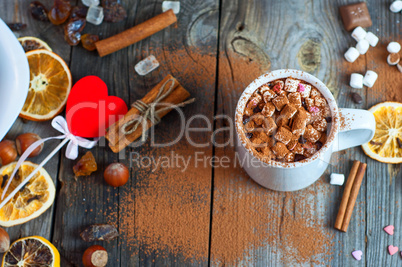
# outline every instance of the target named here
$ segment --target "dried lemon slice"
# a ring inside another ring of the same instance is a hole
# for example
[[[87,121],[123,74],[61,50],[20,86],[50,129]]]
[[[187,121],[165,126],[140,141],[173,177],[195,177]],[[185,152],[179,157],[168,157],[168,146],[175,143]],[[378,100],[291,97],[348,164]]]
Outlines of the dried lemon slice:
[[[51,178],[45,169],[41,168],[27,184],[3,207],[0,210],[0,226],[9,227],[27,222],[37,217],[47,210],[53,203],[55,196],[55,187]],[[11,183],[5,197],[15,189],[38,165],[26,161],[21,166]],[[0,195],[2,194],[6,184],[15,167],[16,163],[14,162],[2,167],[0,170]]]
[[[34,266],[43,267],[60,267],[60,255],[57,249],[49,241],[42,237],[38,236],[32,236],[28,237],[22,238],[12,243],[9,250],[4,254],[3,259],[2,267],[30,267]]]
[[[60,113],[63,109],[66,103],[72,84],[72,79],[70,70],[64,60],[54,53],[43,49],[38,49],[26,53],[28,60],[30,71],[30,85],[25,103],[19,116],[28,120],[39,121],[50,120]]]
[[[369,109],[374,115],[376,122],[376,130],[373,139],[369,142],[361,146],[366,155],[380,162],[396,164],[402,163],[402,103],[394,102],[384,102],[374,106]]]

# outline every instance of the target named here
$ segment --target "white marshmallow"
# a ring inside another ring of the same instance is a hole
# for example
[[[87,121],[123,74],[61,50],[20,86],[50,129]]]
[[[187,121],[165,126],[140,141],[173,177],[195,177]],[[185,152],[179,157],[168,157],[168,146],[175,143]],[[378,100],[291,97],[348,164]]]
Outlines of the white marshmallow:
[[[368,32],[366,36],[365,35],[365,40],[367,40],[372,47],[374,47],[378,44],[379,38],[371,32]]]
[[[366,53],[368,51],[369,47],[369,42],[367,40],[363,39],[364,40],[361,40],[357,43],[356,48],[359,52],[362,55]]]
[[[363,84],[368,87],[371,88],[374,84],[376,81],[378,77],[378,74],[376,72],[369,70],[368,70],[365,75],[363,80]]]
[[[353,88],[363,88],[363,75],[356,73],[352,73],[351,76],[350,82],[350,86]]]
[[[356,27],[353,31],[351,35],[358,43],[359,41],[364,39],[367,33],[361,26],[357,26],[359,27]]]
[[[394,1],[390,6],[390,11],[395,12],[393,13],[397,13],[401,11],[402,9],[402,1],[398,0],[396,1]]]
[[[335,185],[343,185],[345,178],[343,174],[333,173],[330,176],[330,184]]]
[[[356,48],[352,47],[348,49],[344,55],[345,59],[349,62],[353,63],[359,56],[360,54],[358,50]]]
[[[395,42],[390,42],[387,47],[387,51],[390,53],[398,53],[401,49],[401,45],[399,43]]]

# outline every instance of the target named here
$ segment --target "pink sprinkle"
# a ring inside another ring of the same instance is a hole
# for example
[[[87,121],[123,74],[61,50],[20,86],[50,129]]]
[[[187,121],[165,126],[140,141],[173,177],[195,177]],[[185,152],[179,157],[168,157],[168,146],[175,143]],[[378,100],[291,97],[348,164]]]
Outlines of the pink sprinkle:
[[[303,84],[299,83],[299,86],[298,91],[300,92],[304,92],[305,90],[305,88]]]
[[[315,113],[319,112],[319,108],[315,106],[313,106],[309,108],[309,112],[314,113]]]
[[[278,83],[274,85],[273,89],[274,91],[279,93],[281,89],[280,88],[280,84]]]

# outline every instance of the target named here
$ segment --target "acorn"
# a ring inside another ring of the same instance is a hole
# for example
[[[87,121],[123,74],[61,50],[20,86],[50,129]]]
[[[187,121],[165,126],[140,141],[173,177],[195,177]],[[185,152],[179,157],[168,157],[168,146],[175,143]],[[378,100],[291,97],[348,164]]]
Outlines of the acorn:
[[[27,149],[29,147],[35,142],[42,139],[41,138],[40,136],[34,133],[25,133],[20,135],[16,138],[16,147],[19,155],[22,155]],[[42,152],[44,145],[43,143],[37,147],[34,151],[32,151],[28,157],[29,158],[37,156]]]
[[[10,140],[4,140],[0,142],[0,164],[2,165],[6,165],[12,162],[16,159],[17,155],[17,153],[16,146],[14,142]]]
[[[105,248],[99,245],[93,245],[85,250],[82,260],[84,266],[87,267],[102,267],[106,266],[108,260],[108,256],[107,252]]]

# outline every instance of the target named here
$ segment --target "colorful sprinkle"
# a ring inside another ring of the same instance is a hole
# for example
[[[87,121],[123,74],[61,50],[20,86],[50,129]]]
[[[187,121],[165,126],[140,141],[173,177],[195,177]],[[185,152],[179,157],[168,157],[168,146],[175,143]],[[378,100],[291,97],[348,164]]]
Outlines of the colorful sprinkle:
[[[362,257],[362,253],[363,254],[361,250],[357,250],[352,252],[352,256],[357,260],[360,261]]]
[[[394,255],[399,250],[398,247],[391,245],[388,246],[388,251],[390,255]]]
[[[393,225],[389,225],[387,226],[383,229],[387,234],[392,235],[394,234],[394,227]]]
[[[281,91],[281,85],[278,83],[274,85],[273,90],[274,91],[278,93]]]
[[[304,92],[305,90],[305,88],[303,84],[299,83],[298,90],[298,92]]]
[[[315,113],[319,112],[319,108],[315,106],[313,106],[309,108],[309,112],[311,113]]]

